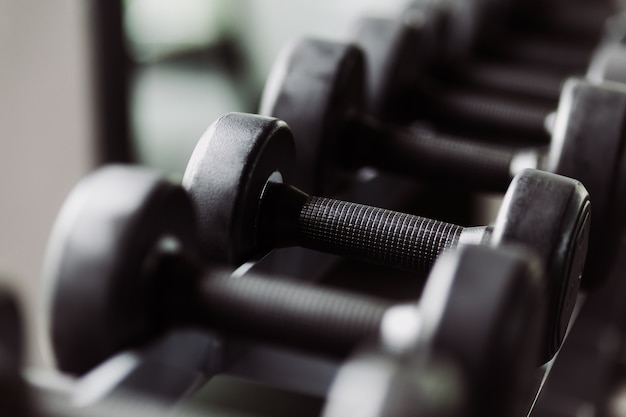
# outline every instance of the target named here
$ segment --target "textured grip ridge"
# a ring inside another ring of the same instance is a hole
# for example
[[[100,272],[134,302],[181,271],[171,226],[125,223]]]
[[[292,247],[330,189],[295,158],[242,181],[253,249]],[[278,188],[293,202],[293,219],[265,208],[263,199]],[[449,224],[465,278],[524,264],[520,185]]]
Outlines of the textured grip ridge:
[[[359,343],[367,338],[377,337],[383,315],[392,303],[384,300],[295,283],[262,278],[233,278],[225,274],[212,274],[202,279],[198,293],[201,299],[202,311],[208,321],[219,324],[228,330],[236,330],[250,336],[259,336],[266,339],[277,340],[299,346],[343,356],[347,354]]]
[[[318,197],[310,197],[303,207],[300,214],[298,235],[302,246],[351,258],[422,273],[429,271],[436,259],[443,250],[456,246],[463,227],[421,217],[353,203]]]

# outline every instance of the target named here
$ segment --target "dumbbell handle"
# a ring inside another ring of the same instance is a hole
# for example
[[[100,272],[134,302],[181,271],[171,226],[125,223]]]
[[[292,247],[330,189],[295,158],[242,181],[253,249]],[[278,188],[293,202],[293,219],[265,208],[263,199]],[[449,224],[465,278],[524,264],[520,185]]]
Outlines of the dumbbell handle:
[[[529,7],[526,12],[518,11],[516,18],[522,17],[521,23],[526,27],[547,30],[551,33],[560,34],[562,38],[565,34],[570,40],[573,36],[577,40],[582,40],[588,42],[592,41],[601,36],[605,21],[613,13],[615,13],[615,8],[607,4],[602,5],[600,1],[591,1],[587,2],[567,2],[537,9],[536,7]]]
[[[463,77],[468,81],[480,84],[484,78],[488,81],[486,86],[491,92],[478,92],[466,89],[462,90],[430,85],[426,86],[417,85],[413,92],[409,95],[411,104],[403,118],[411,120],[432,120],[441,125],[453,124],[457,126],[478,128],[482,132],[510,132],[539,144],[549,143],[550,136],[545,127],[545,120],[555,110],[564,78],[552,79],[538,78],[531,74],[521,75],[509,74],[509,68],[490,69],[464,72]],[[518,99],[502,96],[501,92],[527,95],[533,97],[540,96],[553,102],[549,104],[536,103],[522,98]]]
[[[181,266],[180,258],[168,259],[164,256],[158,268],[162,284],[162,303],[155,309],[162,312],[164,303],[169,303],[168,317],[177,317],[182,322],[209,326],[246,337],[302,348],[310,352],[329,354],[336,357],[345,357],[362,341],[378,337],[383,316],[393,303],[377,298],[299,283],[254,276],[247,274],[242,277],[234,277],[227,273],[211,270],[191,273]],[[174,275],[180,284],[187,277],[189,285],[181,285],[182,291],[172,295],[171,279]]]
[[[508,64],[498,65],[490,63],[474,62],[464,67],[458,75],[466,85],[477,87],[508,93],[549,101],[554,105],[558,100],[561,92],[561,88],[564,80],[570,73],[564,74],[526,68],[522,68]]]
[[[525,168],[540,168],[544,152],[539,149],[521,150],[492,146],[465,138],[442,135],[431,129],[417,127],[409,128],[390,128],[366,116],[353,116],[346,126],[341,160],[349,166],[372,166],[393,172],[424,178],[430,181],[440,181],[487,191],[505,191],[514,175]]]
[[[460,226],[422,217],[369,206],[326,198],[309,196],[291,186],[269,182],[266,188],[261,204],[258,227],[259,245],[264,248],[299,246],[350,258],[420,273],[425,273],[429,271],[437,258],[443,251],[457,246],[459,242],[468,239],[475,243],[479,243],[475,237],[487,232],[488,228],[471,228],[472,233]]]
[[[502,48],[497,49],[498,54],[508,60],[512,61],[516,64],[538,64],[544,67],[567,72],[584,72],[590,60],[593,50],[592,46],[587,48],[578,46],[550,42],[544,39],[512,39],[504,44]]]

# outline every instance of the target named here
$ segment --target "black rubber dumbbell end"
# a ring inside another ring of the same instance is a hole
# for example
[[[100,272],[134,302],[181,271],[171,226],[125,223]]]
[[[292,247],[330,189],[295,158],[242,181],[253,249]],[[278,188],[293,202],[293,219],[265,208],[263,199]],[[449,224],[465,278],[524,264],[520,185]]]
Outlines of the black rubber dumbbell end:
[[[590,80],[571,78],[565,82],[554,121],[551,147],[545,169],[580,180],[588,190],[593,202],[592,228],[590,233],[589,254],[582,285],[586,289],[597,289],[606,280],[615,257],[615,251],[618,246],[626,207],[626,158],[625,151],[626,135],[626,89],[622,84],[608,82],[600,84]]]
[[[314,39],[301,39],[285,48],[274,64],[263,91],[262,104],[258,114],[288,120],[294,136],[299,139],[296,145],[298,172],[292,183],[306,192],[319,194],[336,186],[341,175],[336,159],[339,153],[337,147],[342,143],[343,127],[350,114],[362,112],[365,104],[365,59],[361,50],[352,44],[344,44],[338,47],[326,41]],[[292,71],[293,66],[303,67],[303,72]],[[329,66],[327,62],[340,62],[340,65]]]
[[[149,298],[141,294],[150,294],[155,284],[147,272],[151,267],[151,254],[156,252],[155,242],[168,243],[160,238],[169,235],[171,242],[184,242],[189,253],[197,252],[193,209],[183,189],[163,180],[154,182],[155,173],[149,170],[138,171],[133,175],[127,175],[124,167],[112,165],[86,178],[76,187],[64,204],[49,240],[43,277],[49,291],[43,294],[45,307],[45,327],[50,336],[44,342],[61,370],[81,375],[115,352],[132,345],[135,340],[144,340],[147,335],[152,334],[153,310],[146,303]],[[123,194],[116,185],[123,184]]]
[[[542,259],[548,281],[548,296],[551,301],[548,316],[548,339],[545,344],[544,359],[549,360],[559,349],[564,338],[578,295],[586,259],[590,229],[591,204],[588,192],[580,182],[549,172],[528,169],[523,171],[514,178],[506,193],[494,224],[490,244],[498,246],[504,244],[522,244],[534,250]],[[536,210],[537,202],[542,202],[544,210]],[[559,223],[553,223],[554,218],[559,219]]]
[[[182,183],[189,192],[197,213],[202,254],[206,259],[236,265],[246,262],[258,254],[259,243],[256,239],[257,216],[260,198],[269,179],[275,182],[287,181],[290,173],[295,151],[291,132],[285,123],[274,118],[258,117],[254,118],[240,113],[229,113],[212,124],[199,141],[188,164]]]

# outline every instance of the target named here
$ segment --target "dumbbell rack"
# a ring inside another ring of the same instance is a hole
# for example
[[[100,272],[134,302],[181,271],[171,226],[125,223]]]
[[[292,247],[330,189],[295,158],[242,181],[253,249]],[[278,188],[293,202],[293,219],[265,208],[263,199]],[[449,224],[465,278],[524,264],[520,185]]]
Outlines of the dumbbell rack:
[[[255,395],[247,395],[252,391],[284,403],[286,407],[297,403],[290,413],[297,410],[298,415],[316,415],[340,364],[329,360],[267,346],[250,346],[217,333],[202,332],[195,329],[180,329],[164,335],[152,344],[118,354],[81,379],[69,382],[67,390],[59,383],[48,383],[35,374],[31,378],[35,385],[45,386],[61,396],[82,397],[96,403],[101,402],[121,391],[135,391],[157,397],[166,405],[198,404],[210,414],[223,414],[216,391],[223,395],[225,389],[231,390],[229,408],[237,404],[237,391],[246,392],[245,402],[256,403]],[[556,359],[536,372],[538,399],[532,416],[572,416],[587,412],[591,415],[605,413],[597,405],[604,406],[614,389],[614,381],[623,372],[621,360],[626,326],[624,310],[620,297],[626,290],[622,275],[626,267],[626,234],[622,239],[606,288],[585,298],[580,296],[568,337]],[[262,259],[243,265],[235,274],[251,271],[273,275],[296,276],[307,281],[324,281],[328,284],[371,291],[387,291],[390,298],[416,298],[423,284],[402,273],[402,294],[394,293],[397,288],[379,286],[379,273],[390,274],[389,270],[377,269],[299,248],[277,250]],[[365,170],[358,175],[349,187],[336,194],[336,198],[426,215],[430,211],[445,219],[441,212],[443,205],[431,206],[427,196],[431,190],[415,183]],[[289,414],[279,405],[266,413],[270,415]],[[246,385],[241,380],[254,380],[258,383]],[[99,380],[96,388],[90,383],[95,377]],[[449,219],[460,224],[470,220]]]

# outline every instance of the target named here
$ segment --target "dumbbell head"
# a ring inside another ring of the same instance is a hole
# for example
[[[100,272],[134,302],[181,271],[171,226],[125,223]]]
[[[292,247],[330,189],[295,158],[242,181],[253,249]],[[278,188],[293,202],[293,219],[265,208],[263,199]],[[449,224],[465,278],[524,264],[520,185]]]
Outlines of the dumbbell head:
[[[313,140],[298,142],[296,149],[298,170],[295,185],[309,192],[319,192],[335,181],[338,174],[335,161],[337,139],[344,121],[353,112],[362,112],[364,102],[364,65],[362,53],[352,46],[346,45],[342,48],[335,48],[322,41],[301,40],[295,41],[286,47],[276,61],[266,82],[261,103],[260,114],[290,121],[290,126],[296,135],[302,135]],[[328,61],[342,64],[334,67],[335,71],[329,71]]]
[[[588,80],[570,79],[564,85],[559,106],[556,114],[549,154],[546,169],[579,179],[587,188],[593,200],[594,209],[593,224],[590,237],[590,248],[584,283],[586,287],[596,286],[606,274],[619,234],[619,227],[626,204],[625,196],[626,178],[624,153],[626,114],[626,88],[615,83],[597,84]]]
[[[457,358],[471,387],[472,406],[476,411],[476,415],[495,415],[520,415],[532,387],[533,371],[538,356],[544,356],[544,326],[552,320],[546,316],[545,291],[541,263],[535,255],[519,248],[512,249],[505,247],[494,253],[492,248],[471,246],[456,256],[440,260],[433,269],[431,277],[445,277],[439,280],[429,280],[422,294],[421,313],[424,318],[423,332],[431,335],[426,337],[435,351]],[[496,400],[491,393],[503,390]],[[518,337],[527,333],[528,338]],[[433,322],[436,326],[428,327]]]
[[[525,170],[514,178],[505,195],[493,227],[493,234],[490,241],[491,245],[510,244],[523,244],[533,249],[540,255],[550,281],[548,288],[550,299],[553,303],[550,310],[548,323],[550,339],[545,341],[549,352],[555,353],[563,341],[576,301],[586,259],[590,229],[590,203],[589,196],[582,184],[561,176],[537,170]]]
[[[183,180],[184,187],[195,190],[191,195],[198,214],[199,224],[199,236],[204,255],[210,259],[238,263],[249,260],[256,250],[257,243],[254,235],[258,211],[258,201],[270,176],[275,181],[288,181],[294,156],[293,140],[286,125],[282,122],[272,119],[255,120],[243,114],[231,113],[214,122],[200,139],[187,167]],[[258,139],[251,141],[251,137]]]
[[[134,171],[131,176],[124,167],[110,167],[83,180],[74,190],[65,203],[57,220],[50,239],[43,277],[51,289],[50,293],[44,295],[47,306],[47,326],[54,354],[60,368],[72,372],[84,372],[119,350],[131,345],[135,340],[143,340],[152,330],[154,306],[149,305],[151,291],[154,285],[150,272],[152,255],[158,250],[157,244],[168,242],[162,237],[169,237],[186,245],[185,249],[193,252],[196,241],[194,231],[194,212],[183,190],[163,180],[155,181],[155,175],[148,171]]]
[[[487,247],[469,246],[455,254],[442,257],[433,270],[424,290],[419,308],[405,306],[390,310],[384,320],[380,344],[377,349],[364,352],[343,366],[333,384],[324,416],[346,415],[351,410],[386,410],[379,415],[392,416],[402,411],[415,410],[418,415],[455,415],[461,411],[467,416],[492,415],[520,415],[532,389],[533,369],[540,348],[545,309],[540,261],[527,252],[509,248],[496,250]],[[415,388],[415,392],[405,391],[399,381]],[[364,395],[351,395],[356,385]],[[425,385],[432,377],[439,386]],[[416,368],[425,373],[416,376],[413,372]]]
[[[389,19],[377,17],[362,17],[357,23],[352,37],[358,46],[364,50],[365,54],[367,73],[366,72],[367,113],[388,120],[394,118],[393,111],[404,102],[407,92],[411,92],[419,77],[435,60],[438,36],[436,26],[437,16],[433,14],[428,16],[427,11],[415,10],[407,13],[405,19]],[[414,53],[416,48],[421,53]]]
[[[575,301],[586,253],[586,239],[589,232],[589,197],[585,189],[579,182],[551,173],[528,169],[519,174],[513,181],[507,193],[490,237],[479,234],[478,238],[472,237],[472,231],[462,232],[462,243],[485,243],[489,241],[494,245],[514,243],[530,247],[536,251],[546,265],[551,306],[548,330],[549,337],[545,344],[544,359],[549,359],[557,350],[564,336]],[[203,195],[205,188],[220,187],[219,175],[213,175],[209,168],[220,173],[219,163],[238,171],[228,160],[215,162],[221,148],[210,145],[221,143],[212,139],[211,135],[221,133],[230,137],[243,137],[249,129],[243,129],[243,133],[231,130],[238,126],[227,119],[247,117],[250,123],[257,123],[261,126],[254,130],[261,132],[271,131],[283,138],[290,134],[287,125],[274,119],[251,115],[231,114],[220,118],[209,131],[210,135],[203,137],[192,157],[183,182],[193,200],[198,212],[204,212],[201,217],[208,220],[212,215],[211,210],[222,206]],[[203,237],[204,252],[218,245],[214,238],[222,236],[222,232],[215,232],[214,228],[227,226],[210,221],[204,224],[201,219],[199,230]],[[220,260],[238,264],[273,248],[259,244],[254,250],[236,252],[232,247],[227,250],[233,257]],[[288,207],[272,206],[270,215],[282,219],[292,214]],[[267,135],[248,136],[248,141],[264,143],[273,139]],[[257,224],[254,241],[260,243],[265,240],[261,234],[261,224]],[[239,221],[252,224],[261,218],[258,213]],[[249,201],[260,202],[264,197],[260,190],[255,196],[247,195]],[[241,143],[243,149],[265,147],[258,145]],[[243,239],[243,235],[232,238],[233,243]],[[277,166],[267,172],[279,172],[281,167]],[[329,238],[342,239],[329,231]],[[199,174],[197,166],[208,167]],[[240,197],[236,194],[231,197],[235,202]],[[222,131],[222,124],[228,127],[228,131]],[[410,245],[420,243],[411,241],[405,243]],[[190,182],[187,178],[194,178],[196,182]],[[365,235],[364,231],[355,234]],[[254,173],[247,173],[254,177]]]
[[[498,32],[506,20],[511,1],[477,0],[453,0],[445,1],[417,0],[408,4],[405,14],[424,13],[426,18],[434,18],[435,29],[439,38],[437,42],[438,48],[436,60],[449,65],[458,64],[467,59],[477,46],[488,40],[489,35]]]

